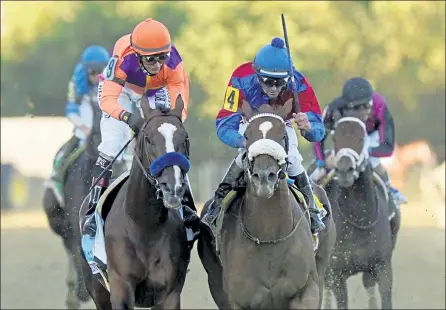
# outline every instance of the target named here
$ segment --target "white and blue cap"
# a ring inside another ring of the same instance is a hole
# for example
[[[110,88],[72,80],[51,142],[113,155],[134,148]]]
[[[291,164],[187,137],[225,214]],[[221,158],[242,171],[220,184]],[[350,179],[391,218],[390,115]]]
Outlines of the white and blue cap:
[[[280,37],[276,37],[272,39],[271,44],[266,45],[258,52],[254,59],[253,65],[256,72],[259,76],[277,79],[285,79],[289,77],[289,70],[290,66],[288,57],[284,42]]]

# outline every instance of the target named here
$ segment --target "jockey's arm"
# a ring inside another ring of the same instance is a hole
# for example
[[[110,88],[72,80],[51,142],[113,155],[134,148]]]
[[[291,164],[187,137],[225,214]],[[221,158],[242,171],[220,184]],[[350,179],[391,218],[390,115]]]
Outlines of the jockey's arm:
[[[244,148],[245,137],[238,132],[240,123],[242,118],[240,113],[237,112],[229,114],[227,110],[221,109],[217,116],[216,121],[217,137],[224,143],[229,146],[233,148]]]
[[[126,82],[127,75],[120,67],[120,60],[115,56],[111,58],[103,75],[100,75],[100,80],[105,79],[99,83],[98,89],[99,105],[102,111],[106,113],[117,120],[121,120],[121,115],[126,111],[122,108],[118,102],[118,99],[122,92]]]
[[[80,111],[79,106],[83,99],[84,95],[88,93],[88,78],[87,74],[83,68],[81,64],[77,64],[74,71],[71,79],[68,86],[67,101],[65,112],[67,118],[77,127],[85,125],[80,116]]]
[[[189,95],[189,82],[187,74],[182,61],[173,69],[169,68],[168,66],[164,66],[161,72],[150,79],[146,89],[154,89],[163,87],[167,85],[168,90],[171,102],[171,106],[172,110],[175,106],[176,100],[180,94],[184,104],[184,108],[182,113],[182,117],[183,123],[187,117],[188,113]]]
[[[370,155],[373,157],[387,157],[392,155],[394,149],[395,141],[395,131],[393,118],[386,104],[384,107],[378,111],[377,116],[379,123],[378,127],[379,137],[379,146],[370,149]]]
[[[224,103],[223,106],[218,113],[216,119],[216,129],[218,138],[227,145],[233,148],[244,148],[245,137],[239,133],[239,126],[242,119],[242,116],[240,112],[243,102],[243,92],[239,89],[232,86],[232,77],[227,87],[224,99]]]
[[[306,89],[298,93],[298,97],[301,111],[306,114],[311,125],[311,132],[303,131],[302,135],[307,141],[312,142],[320,142],[323,138],[325,134],[325,130],[320,106],[315,93],[312,87],[305,77],[302,76],[302,82],[306,87]]]

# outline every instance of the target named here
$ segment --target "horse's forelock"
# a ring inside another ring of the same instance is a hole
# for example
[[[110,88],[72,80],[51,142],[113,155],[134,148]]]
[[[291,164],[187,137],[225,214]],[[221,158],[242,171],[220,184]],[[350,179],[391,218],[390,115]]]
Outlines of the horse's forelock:
[[[281,165],[284,164],[287,156],[285,148],[282,144],[283,137],[286,133],[282,118],[268,113],[264,113],[256,118],[253,118],[248,125],[247,131],[249,141],[248,146],[248,158],[251,162],[256,157],[260,155],[269,155]]]
[[[272,140],[278,142],[283,138],[284,130],[284,123],[282,118],[273,114],[269,113],[262,113],[254,116],[250,121],[248,126],[246,132],[250,137],[247,137],[254,142],[260,139],[265,139],[267,138]]]

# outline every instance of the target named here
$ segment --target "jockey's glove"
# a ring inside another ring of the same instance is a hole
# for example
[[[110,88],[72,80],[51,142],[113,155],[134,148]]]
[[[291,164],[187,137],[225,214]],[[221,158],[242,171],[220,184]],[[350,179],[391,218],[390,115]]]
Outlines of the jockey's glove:
[[[131,113],[127,111],[126,111],[121,114],[121,120],[128,124],[129,126],[134,132],[137,135],[143,126],[144,122],[144,120],[140,115]]]

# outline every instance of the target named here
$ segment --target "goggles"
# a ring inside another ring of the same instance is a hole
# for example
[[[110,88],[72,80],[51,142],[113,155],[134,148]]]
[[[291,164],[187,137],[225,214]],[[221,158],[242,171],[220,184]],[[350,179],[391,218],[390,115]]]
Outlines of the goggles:
[[[162,53],[164,54],[152,55],[148,56],[140,55],[139,56],[142,62],[152,64],[156,62],[164,63],[165,62],[169,59],[170,55],[170,53]]]
[[[274,86],[279,87],[283,87],[288,83],[289,77],[281,78],[277,78],[265,77],[259,76],[259,81],[263,84],[268,87],[272,87]]]

